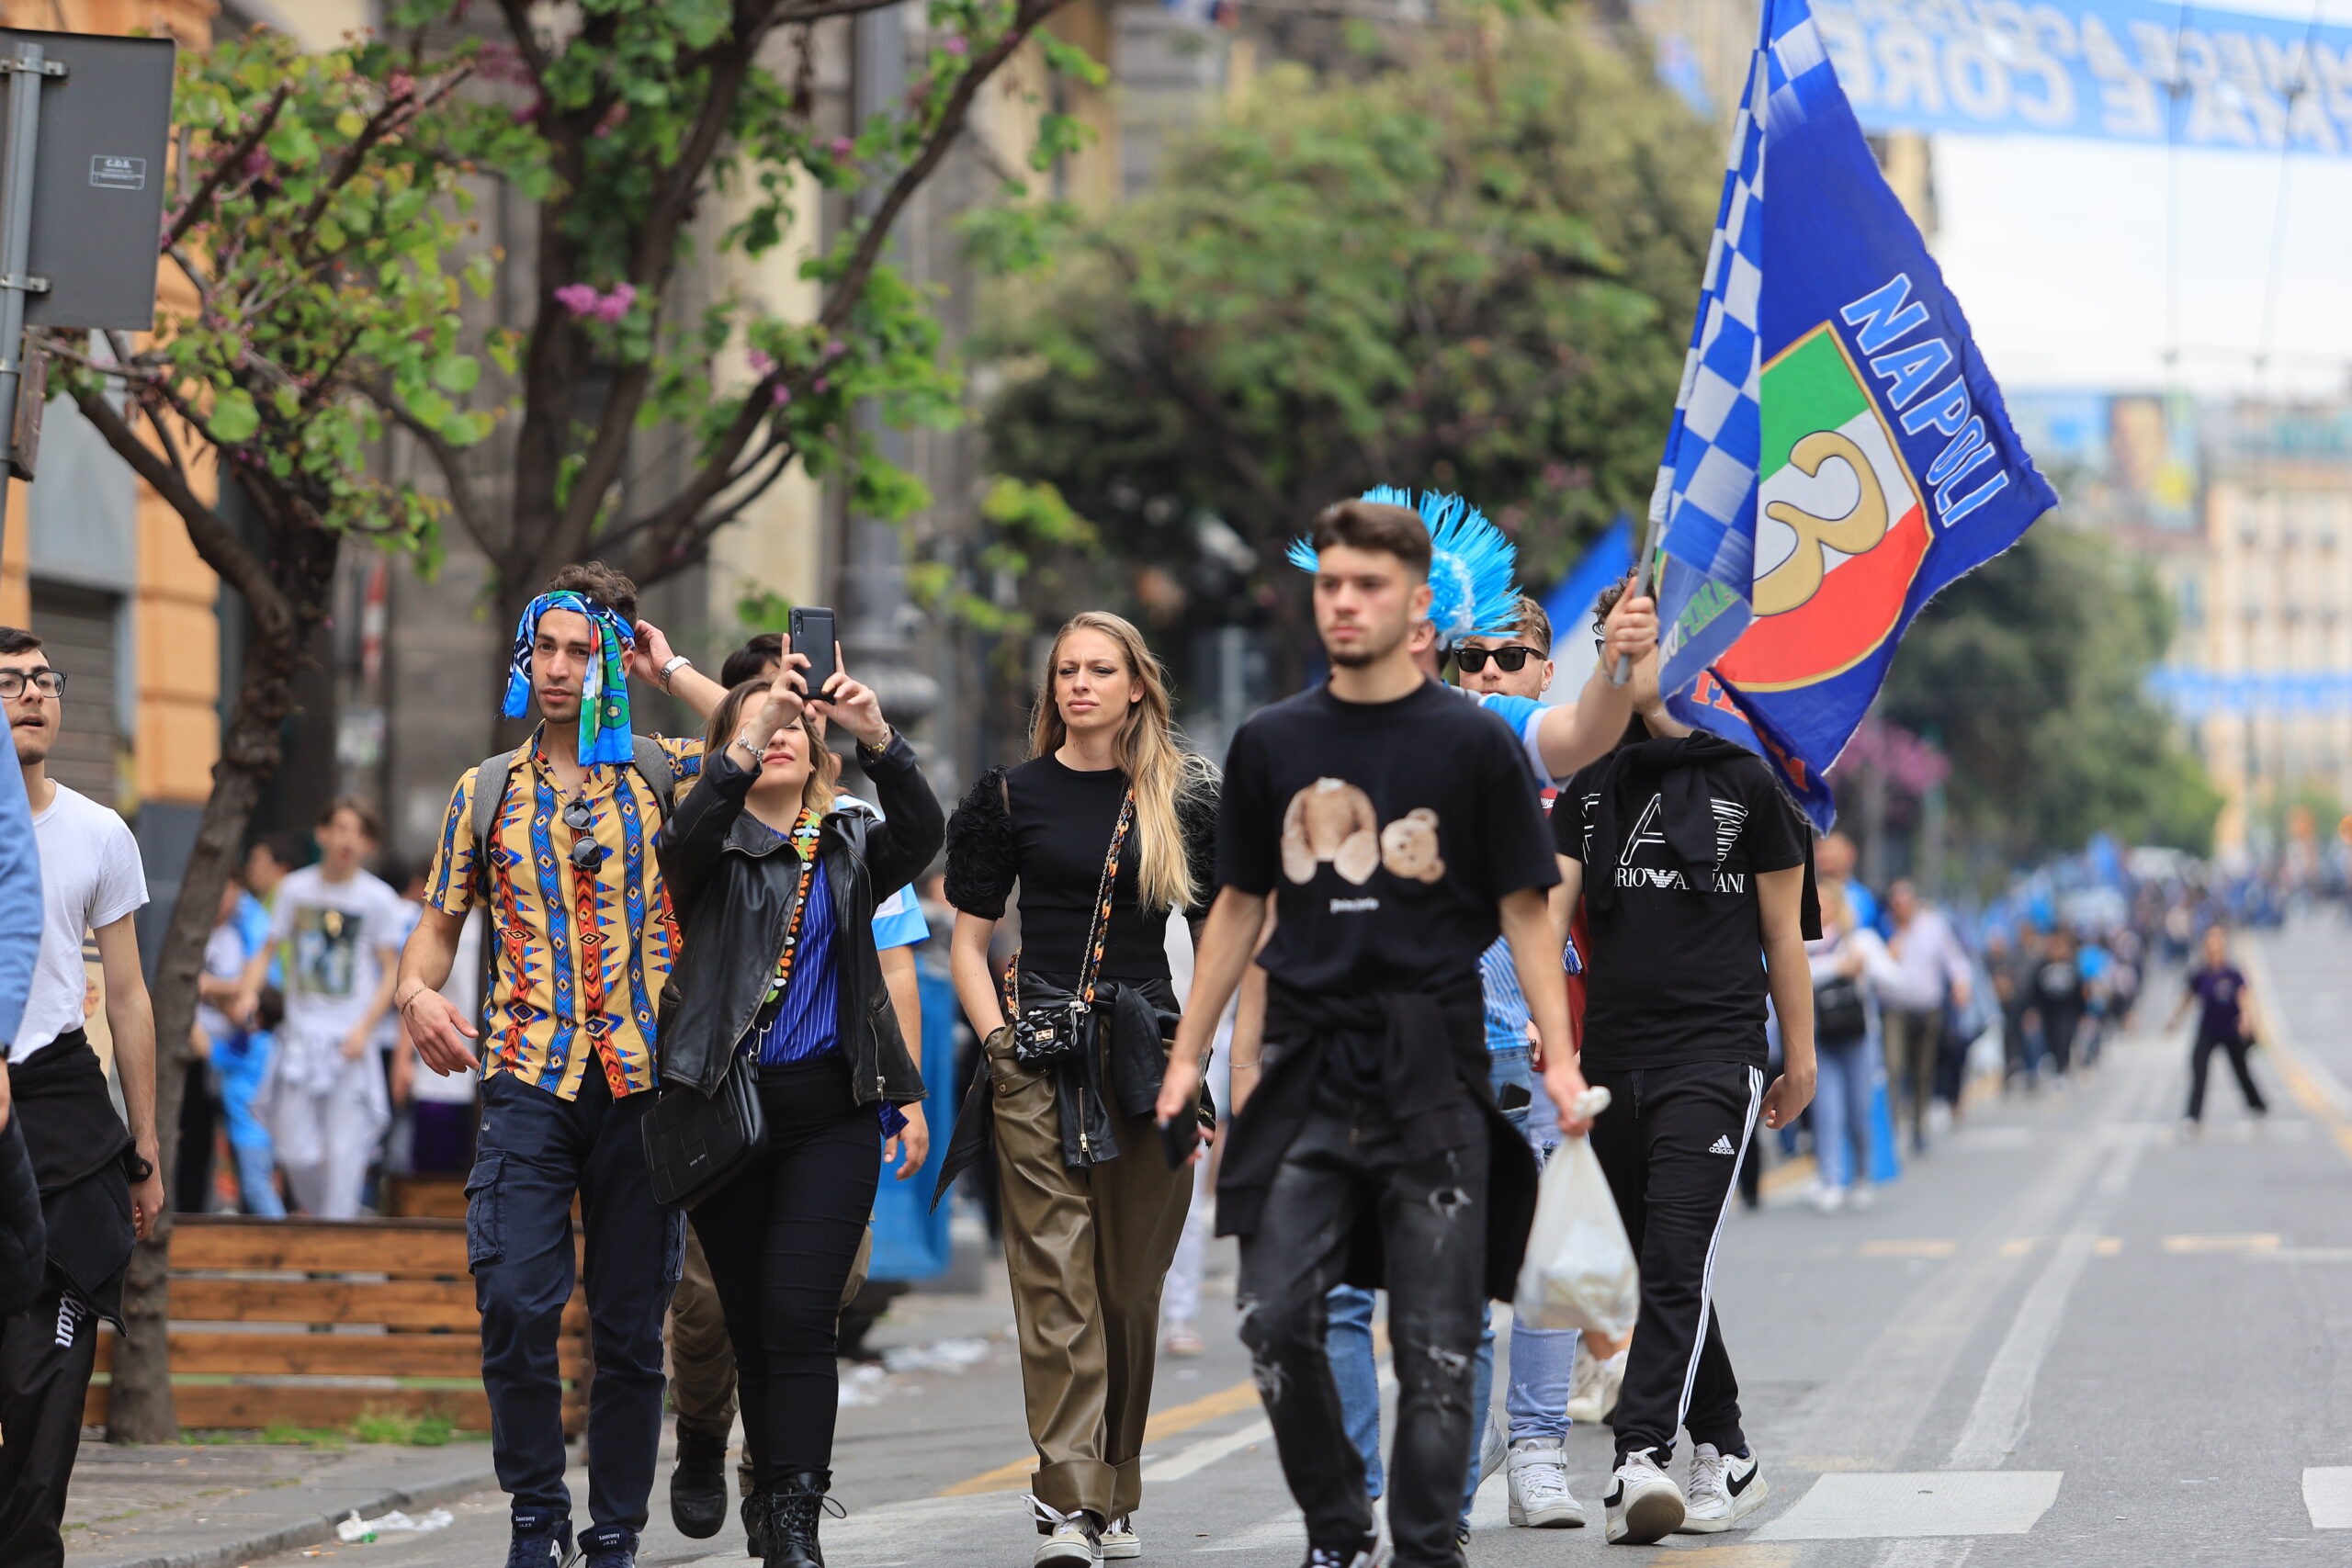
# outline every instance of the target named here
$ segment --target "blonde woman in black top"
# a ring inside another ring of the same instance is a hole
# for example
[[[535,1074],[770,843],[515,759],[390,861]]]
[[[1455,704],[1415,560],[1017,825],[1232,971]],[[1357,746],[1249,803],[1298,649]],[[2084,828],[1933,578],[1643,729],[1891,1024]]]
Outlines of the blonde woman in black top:
[[[1071,619],[1057,636],[1038,699],[1028,762],[983,775],[953,815],[948,829],[947,898],[957,910],[951,964],[960,1003],[986,1044],[987,1074],[975,1081],[939,1178],[941,1192],[993,1142],[1031,1435],[1039,1458],[1030,1499],[1041,1536],[1036,1568],[1074,1568],[1141,1554],[1130,1518],[1140,1503],[1140,1451],[1154,1370],[1160,1291],[1190,1204],[1191,1172],[1169,1169],[1152,1111],[1179,1015],[1163,943],[1172,910],[1198,919],[1210,890],[1218,786],[1212,767],[1184,750],[1171,718],[1164,672],[1131,623],[1091,611]],[[989,960],[989,942],[1017,886],[1023,942],[1012,981],[1001,985]],[[1054,1050],[1074,1037],[1080,1045],[1057,1061]]]

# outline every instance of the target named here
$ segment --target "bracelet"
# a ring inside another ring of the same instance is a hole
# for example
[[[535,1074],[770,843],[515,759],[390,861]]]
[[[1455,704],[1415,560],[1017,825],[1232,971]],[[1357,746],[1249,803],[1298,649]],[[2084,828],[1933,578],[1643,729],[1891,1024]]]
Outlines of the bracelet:
[[[886,752],[896,737],[895,729],[886,722],[883,735],[879,741],[870,743],[861,740],[858,745],[861,755],[869,755],[877,758]]]

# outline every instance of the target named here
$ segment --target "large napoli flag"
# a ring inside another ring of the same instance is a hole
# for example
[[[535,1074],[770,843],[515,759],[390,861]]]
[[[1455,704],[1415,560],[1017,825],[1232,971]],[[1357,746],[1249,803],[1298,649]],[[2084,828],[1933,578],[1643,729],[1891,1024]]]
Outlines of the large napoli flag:
[[[1662,525],[1659,589],[1665,688],[1676,716],[1761,750],[1823,829],[1835,810],[1822,771],[1835,761],[1870,706],[1910,618],[1945,585],[2010,546],[2057,499],[2020,445],[1957,302],[1869,151],[1803,0],[1770,0],[1737,125],[1697,322],[1652,510]]]

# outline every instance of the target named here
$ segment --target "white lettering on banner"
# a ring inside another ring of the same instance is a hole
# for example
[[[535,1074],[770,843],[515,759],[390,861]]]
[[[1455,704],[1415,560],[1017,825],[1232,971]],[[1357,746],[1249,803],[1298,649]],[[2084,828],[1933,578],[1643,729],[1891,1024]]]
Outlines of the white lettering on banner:
[[[1815,27],[1858,118],[1866,129],[2042,133],[2223,150],[2287,151],[2334,157],[2352,153],[2352,28],[2312,26],[2290,17],[2199,10],[2192,24],[2166,0],[1815,0]]]
[[[1852,327],[1872,373],[1883,382],[1905,431],[1916,437],[1932,427],[1951,439],[1926,473],[1939,525],[1947,530],[1997,494],[2008,484],[2008,470],[2001,468],[1964,496],[1956,491],[1961,480],[1996,457],[1982,418],[1973,414],[1963,368],[1939,392],[1921,399],[1925,386],[1957,362],[1950,344],[1940,337],[1928,338],[1899,349],[1896,343],[1929,322],[1927,308],[1909,298],[1911,283],[1907,274],[1898,274],[1876,290],[1841,308],[1840,317]]]

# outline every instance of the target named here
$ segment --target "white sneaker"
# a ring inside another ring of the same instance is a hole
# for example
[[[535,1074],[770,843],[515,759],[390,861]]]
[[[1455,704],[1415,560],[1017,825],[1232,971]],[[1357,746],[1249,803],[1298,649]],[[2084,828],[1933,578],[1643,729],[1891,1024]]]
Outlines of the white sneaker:
[[[1679,1530],[1683,1533],[1715,1533],[1727,1531],[1757,1509],[1769,1495],[1769,1485],[1753,1457],[1722,1454],[1713,1444],[1700,1444],[1693,1450],[1685,1518]]]
[[[1610,1544],[1652,1545],[1680,1528],[1686,1516],[1683,1494],[1671,1477],[1659,1468],[1652,1452],[1644,1450],[1630,1456],[1613,1472],[1605,1501],[1605,1538]]]
[[[1566,1412],[1571,1422],[1597,1425],[1606,1420],[1616,1406],[1625,1371],[1626,1352],[1622,1351],[1604,1360],[1594,1357],[1588,1348],[1579,1344]]]
[[[1509,1521],[1514,1527],[1542,1529],[1574,1529],[1586,1525],[1585,1510],[1570,1492],[1565,1470],[1565,1450],[1537,1438],[1513,1444],[1508,1457]]]
[[[1091,1516],[1083,1510],[1063,1514],[1032,1495],[1023,1499],[1030,1505],[1035,1522],[1050,1529],[1033,1556],[1033,1568],[1095,1568],[1102,1557],[1101,1533]]]
[[[1491,1411],[1482,1435],[1478,1480],[1482,1483],[1504,1466],[1510,1451],[1507,1430],[1498,1414]]]
[[[1138,1559],[1142,1554],[1142,1546],[1130,1517],[1122,1517],[1110,1522],[1101,1534],[1099,1541],[1101,1558],[1105,1561]]]
[[[1836,1214],[1845,1204],[1845,1191],[1841,1189],[1823,1182],[1815,1184],[1811,1194],[1811,1201],[1816,1212],[1824,1215]]]

